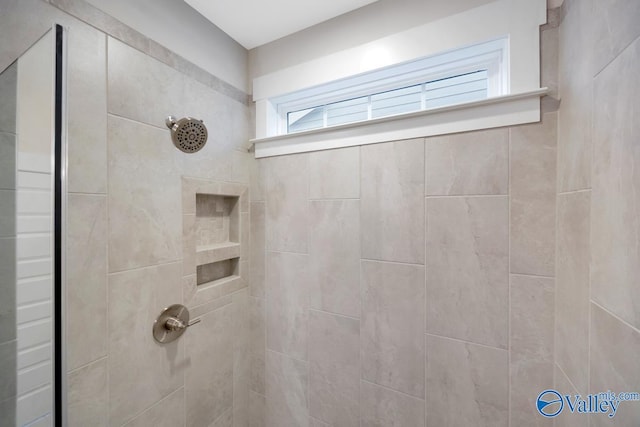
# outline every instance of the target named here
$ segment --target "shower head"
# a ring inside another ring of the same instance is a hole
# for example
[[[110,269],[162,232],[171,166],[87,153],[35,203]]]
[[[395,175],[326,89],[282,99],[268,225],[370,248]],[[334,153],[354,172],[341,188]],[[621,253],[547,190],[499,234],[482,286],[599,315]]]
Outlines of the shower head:
[[[186,153],[194,153],[203,148],[207,141],[208,135],[207,129],[203,122],[203,121],[189,117],[187,117],[177,120],[173,116],[169,116],[165,122],[167,126],[171,131],[172,140],[174,145],[180,150]]]

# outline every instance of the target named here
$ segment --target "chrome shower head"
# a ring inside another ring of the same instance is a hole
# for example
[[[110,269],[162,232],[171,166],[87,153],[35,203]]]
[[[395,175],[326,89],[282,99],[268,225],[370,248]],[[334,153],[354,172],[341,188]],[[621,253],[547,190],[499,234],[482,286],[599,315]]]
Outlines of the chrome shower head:
[[[177,120],[173,116],[169,116],[165,122],[167,126],[171,131],[172,140],[176,148],[186,153],[194,153],[203,148],[207,141],[208,135],[207,129],[203,122],[203,121],[189,117],[187,117]]]

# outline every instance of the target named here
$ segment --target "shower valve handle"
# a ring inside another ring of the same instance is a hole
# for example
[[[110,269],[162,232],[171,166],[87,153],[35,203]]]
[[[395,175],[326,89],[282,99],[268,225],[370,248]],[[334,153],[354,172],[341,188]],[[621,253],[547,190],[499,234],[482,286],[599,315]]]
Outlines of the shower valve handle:
[[[165,328],[170,331],[183,330],[200,322],[202,320],[199,318],[187,323],[176,317],[169,317],[165,323]]]
[[[162,311],[154,323],[152,332],[155,340],[160,343],[169,343],[179,338],[186,330],[189,327],[200,322],[200,317],[190,322],[189,310],[183,305],[179,304],[175,304],[168,307]]]

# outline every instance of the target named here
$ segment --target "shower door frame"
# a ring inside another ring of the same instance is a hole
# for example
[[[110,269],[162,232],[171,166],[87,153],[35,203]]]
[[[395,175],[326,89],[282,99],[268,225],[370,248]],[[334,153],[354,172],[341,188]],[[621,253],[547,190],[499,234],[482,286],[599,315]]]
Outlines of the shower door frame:
[[[62,26],[55,23],[53,27],[55,34],[55,64],[54,151],[54,280],[53,298],[54,316],[53,346],[54,350],[53,389],[53,406],[54,426],[67,426],[66,371],[66,324],[65,320],[66,282],[66,254],[65,249],[66,241],[67,187],[67,142],[66,97],[66,32]]]

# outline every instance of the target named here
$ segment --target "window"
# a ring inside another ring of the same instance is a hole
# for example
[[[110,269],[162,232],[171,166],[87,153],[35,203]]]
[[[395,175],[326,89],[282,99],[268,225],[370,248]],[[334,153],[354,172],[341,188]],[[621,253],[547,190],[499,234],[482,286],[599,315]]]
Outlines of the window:
[[[364,97],[355,98],[287,113],[287,133],[292,133],[401,114],[449,105],[474,101],[487,98],[488,94],[488,71],[484,69],[427,82],[421,84],[390,90]]]
[[[507,94],[508,77],[506,61],[507,38],[496,40],[389,67],[271,99],[270,103],[277,112],[272,129],[277,129],[277,134],[289,134],[405,114],[484,99]]]

